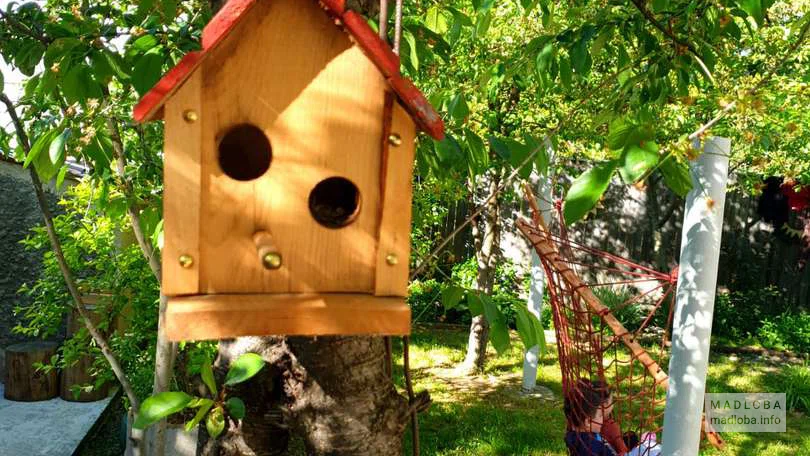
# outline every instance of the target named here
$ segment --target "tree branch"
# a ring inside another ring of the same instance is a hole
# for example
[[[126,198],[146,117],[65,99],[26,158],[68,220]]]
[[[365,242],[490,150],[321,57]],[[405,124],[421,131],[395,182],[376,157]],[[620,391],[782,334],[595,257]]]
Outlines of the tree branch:
[[[657,20],[652,12],[648,9],[644,3],[644,0],[630,0],[634,5],[650,23],[662,33],[678,45],[688,50],[693,56],[703,71],[712,83],[714,84],[714,79],[698,51],[692,44],[676,35],[669,29],[664,26],[661,22]]]
[[[27,36],[40,42],[47,47],[51,43],[50,39],[40,34],[36,33],[24,24],[18,21],[7,13],[2,11],[0,8],[0,17],[4,19],[10,26],[18,32],[23,34]]]
[[[155,359],[155,372],[153,384],[153,394],[168,391],[173,373],[173,364],[176,352],[176,344],[169,341],[166,335],[165,328],[167,297],[161,293],[159,303],[157,335]],[[113,147],[113,153],[119,178],[123,192],[129,201],[134,201],[134,192],[131,182],[127,179],[125,152],[119,126],[111,114],[106,120],[106,125]],[[146,237],[140,222],[140,212],[133,203],[129,203],[127,210],[135,237],[158,282],[162,284],[162,274],[160,260],[155,249]],[[157,425],[151,429],[147,439],[151,448],[150,454],[157,456],[163,456],[165,448],[165,437],[167,426],[165,420],[161,420]],[[110,92],[105,88],[104,95],[106,99],[105,103],[109,101]]]
[[[82,318],[87,329],[94,341],[98,345],[113,371],[129,400],[133,409],[137,412],[140,403],[122,367],[113,353],[104,337],[93,324],[85,307],[69,266],[66,261],[53,223],[53,219],[44,193],[42,184],[34,168],[30,166],[29,171],[41,212],[43,216],[51,246],[63,277],[74,303],[76,309]],[[17,114],[15,106],[4,93],[0,93],[0,100],[6,107],[9,115],[15,128],[18,139],[26,154],[30,152],[30,142],[23,125]]]
[[[810,27],[810,19],[805,19],[805,23],[800,30],[799,35],[795,43],[791,45],[782,57],[759,82],[745,92],[745,96],[751,96],[757,93],[757,91],[770,81],[776,73],[786,64],[807,38]],[[712,119],[704,124],[687,137],[691,141],[703,135],[737,106],[737,100],[734,100],[721,109]]]

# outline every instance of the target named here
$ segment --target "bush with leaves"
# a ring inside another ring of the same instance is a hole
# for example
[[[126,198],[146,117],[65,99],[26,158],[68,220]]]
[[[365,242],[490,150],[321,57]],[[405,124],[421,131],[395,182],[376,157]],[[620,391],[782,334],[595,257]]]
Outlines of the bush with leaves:
[[[765,347],[771,348],[792,350],[807,356],[810,352],[810,313],[799,313],[797,314],[785,313],[774,318],[768,318],[763,320],[757,334],[760,341]]]
[[[789,310],[789,306],[779,288],[771,286],[761,289],[721,292],[716,295],[714,309],[714,322],[712,328],[713,336],[718,336],[736,340],[756,336],[760,329],[763,320],[772,319],[784,312]]]
[[[217,387],[210,359],[205,360],[201,367],[200,375],[210,394],[206,397],[193,396],[184,392],[172,391],[159,393],[149,397],[142,403],[140,411],[133,426],[138,429],[143,429],[171,415],[187,409],[196,409],[194,417],[185,423],[185,430],[190,431],[205,419],[206,430],[211,438],[215,439],[224,431],[226,424],[226,416],[234,423],[244,418],[246,413],[246,406],[241,398],[229,395],[229,387],[244,382],[256,375],[264,367],[265,361],[256,353],[245,353],[232,362],[221,387]]]
[[[138,246],[126,241],[130,235],[122,218],[113,218],[98,208],[97,194],[89,182],[85,181],[67,189],[59,204],[64,212],[53,219],[56,231],[61,240],[66,261],[76,274],[78,285],[84,294],[97,293],[105,295],[104,303],[96,308],[99,330],[109,335],[110,346],[119,358],[138,395],[142,397],[151,391],[154,368],[154,350],[157,315],[158,284]],[[13,331],[31,337],[51,337],[59,332],[65,319],[73,311],[73,302],[67,292],[61,272],[49,245],[44,227],[35,227],[27,238],[22,241],[25,248],[44,252],[41,276],[33,283],[24,285],[19,292],[31,298],[31,305],[15,307],[15,312],[22,321]],[[63,368],[88,355],[94,358],[91,374],[96,379],[94,387],[114,378],[98,347],[92,342],[85,327],[81,326],[60,348],[60,355],[50,367]],[[114,332],[116,320],[123,320],[124,332]],[[91,389],[89,385],[79,385],[84,389]]]
[[[786,395],[787,408],[790,410],[804,411],[806,413],[810,412],[810,365],[806,364],[798,366],[795,365],[787,366],[781,371],[781,383]]]

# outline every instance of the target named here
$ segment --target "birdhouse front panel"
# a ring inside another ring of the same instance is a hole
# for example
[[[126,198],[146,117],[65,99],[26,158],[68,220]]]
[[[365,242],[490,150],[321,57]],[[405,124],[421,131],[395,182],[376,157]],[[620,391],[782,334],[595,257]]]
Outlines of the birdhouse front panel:
[[[260,2],[255,11],[229,36],[203,66],[202,155],[202,193],[200,243],[200,293],[373,292],[380,205],[380,165],[384,96],[387,86],[377,69],[314,3],[291,0]],[[281,257],[280,269],[267,269],[258,259],[253,234],[266,231]]]
[[[300,0],[231,0],[203,33],[203,51],[187,55],[136,107],[136,120],[146,120],[163,114],[166,120],[164,207],[163,293],[169,296],[166,327],[172,340],[215,338],[270,334],[407,334],[410,329],[410,311],[403,299],[407,292],[412,172],[417,124],[438,139],[443,133],[440,119],[415,87],[399,75],[398,60],[360,17],[337,3],[331,6]]]

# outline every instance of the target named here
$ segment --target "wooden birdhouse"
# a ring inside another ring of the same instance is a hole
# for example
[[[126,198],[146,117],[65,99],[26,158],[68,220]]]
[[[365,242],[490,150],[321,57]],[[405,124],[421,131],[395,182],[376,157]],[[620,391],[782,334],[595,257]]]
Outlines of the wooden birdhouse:
[[[399,59],[358,14],[337,0],[231,0],[203,30],[202,50],[188,54],[135,106],[134,117],[137,122],[165,119],[163,293],[168,296],[167,327],[169,339],[216,339],[247,335],[402,334],[410,333],[410,311],[405,302],[408,278],[412,169],[417,128],[440,140],[443,136],[443,122],[421,93],[399,73]]]

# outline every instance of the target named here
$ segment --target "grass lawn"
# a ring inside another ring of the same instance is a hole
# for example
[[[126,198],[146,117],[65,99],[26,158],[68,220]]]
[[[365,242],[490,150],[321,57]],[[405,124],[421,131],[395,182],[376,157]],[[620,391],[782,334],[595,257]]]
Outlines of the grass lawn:
[[[416,328],[411,339],[411,367],[416,392],[427,388],[433,400],[432,408],[419,416],[422,455],[545,455],[568,456],[563,441],[565,420],[562,409],[561,382],[555,347],[549,346],[548,354],[543,358],[537,383],[555,392],[556,399],[524,398],[519,393],[522,375],[522,346],[515,335],[510,350],[499,358],[491,351],[485,374],[478,377],[463,377],[455,374],[453,367],[463,359],[467,335],[466,330]],[[728,444],[722,452],[706,446],[700,454],[717,456],[748,455],[777,456],[795,456],[810,455],[810,417],[788,412],[787,433],[722,434]],[[707,391],[712,392],[778,392],[779,369],[765,364],[730,360],[727,355],[712,356]],[[396,383],[402,387],[401,348],[395,343],[398,365]],[[410,434],[405,439],[405,455],[410,454]]]

